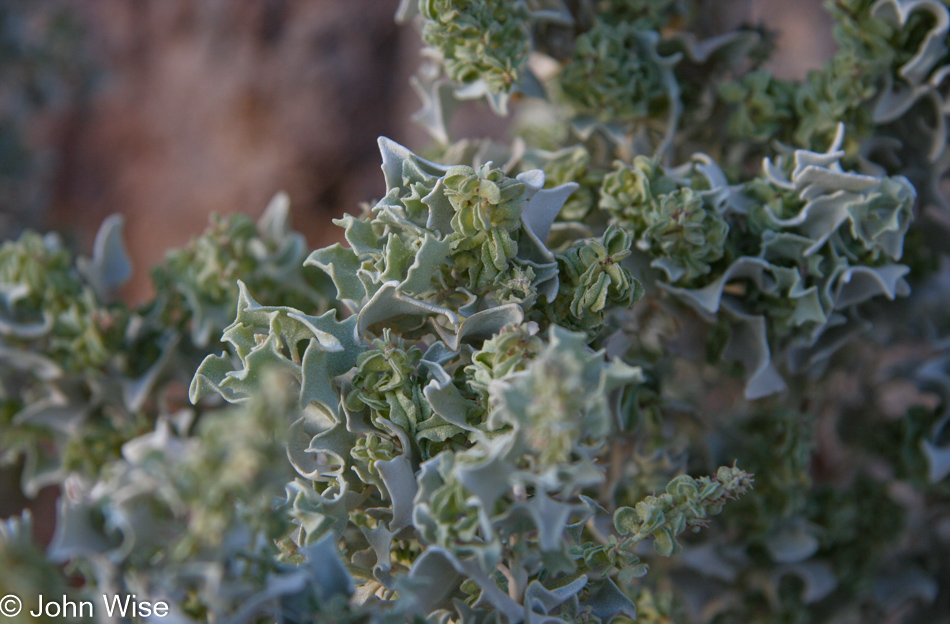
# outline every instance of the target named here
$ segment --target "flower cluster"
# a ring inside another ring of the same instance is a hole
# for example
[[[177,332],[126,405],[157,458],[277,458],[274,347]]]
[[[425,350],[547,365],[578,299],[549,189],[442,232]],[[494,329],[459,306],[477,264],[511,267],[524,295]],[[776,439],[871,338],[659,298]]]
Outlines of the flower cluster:
[[[568,101],[582,113],[591,115],[603,121],[627,122],[663,117],[675,106],[674,102],[678,96],[671,68],[676,59],[662,57],[657,50],[657,39],[651,31],[645,31],[623,22],[616,25],[601,23],[577,39],[574,59],[565,69],[560,78],[561,88]]]
[[[452,79],[462,83],[471,83],[481,79],[492,92],[508,92],[520,80],[531,48],[527,6],[522,2],[506,2],[501,0],[420,0],[420,11],[426,20],[422,39],[441,53],[448,74]]]
[[[751,489],[751,476],[736,468],[721,467],[715,477],[702,477],[698,480],[686,475],[675,478],[667,485],[666,492],[658,496],[649,496],[634,507],[621,507],[614,514],[613,521],[620,535],[629,536],[621,546],[626,548],[652,535],[656,551],[663,556],[669,556],[682,549],[674,537],[686,529],[704,526],[708,516],[720,514],[727,500],[735,498]]]
[[[169,252],[163,264],[153,268],[152,275],[157,289],[161,294],[158,303],[165,322],[189,329],[192,341],[202,348],[231,321],[238,295],[237,284],[239,278],[260,294],[287,297],[289,304],[302,309],[325,309],[328,305],[325,285],[319,272],[303,273],[300,266],[307,253],[304,237],[288,228],[289,200],[285,193],[276,195],[257,223],[243,215],[212,216],[207,230],[184,248]]]
[[[670,282],[690,283],[710,273],[711,265],[723,257],[729,226],[707,193],[696,191],[668,176],[657,162],[641,156],[636,158],[630,167],[619,163],[616,170],[606,176],[602,187],[601,206],[611,212],[615,219],[637,239],[636,247],[655,258],[652,265],[664,270]]]

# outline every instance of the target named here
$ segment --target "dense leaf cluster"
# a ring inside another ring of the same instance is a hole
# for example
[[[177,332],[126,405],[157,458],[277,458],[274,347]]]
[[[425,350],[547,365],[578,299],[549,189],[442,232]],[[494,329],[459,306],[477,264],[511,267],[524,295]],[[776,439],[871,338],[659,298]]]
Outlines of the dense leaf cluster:
[[[387,139],[379,139],[386,192],[376,203],[336,221],[346,242],[311,252],[286,223],[287,199],[280,195],[257,224],[243,217],[214,218],[207,232],[155,269],[156,299],[133,310],[113,294],[128,273],[116,218],[104,223],[92,259],[74,259],[57,238],[30,233],[0,247],[0,451],[24,468],[24,492],[52,482],[63,487],[56,537],[45,557],[28,537],[28,517],[0,526],[0,593],[55,594],[67,585],[61,566],[83,582],[76,595],[117,591],[170,602],[175,621],[493,624],[852,622],[947,622],[950,384],[946,202],[941,184],[948,168],[945,88],[950,8],[936,0],[829,1],[840,51],[802,81],[777,79],[764,66],[771,34],[753,26],[699,40],[703,7],[691,1],[404,0],[397,17],[420,25],[428,60],[413,84],[425,102],[419,118],[439,144],[424,158]],[[509,146],[482,139],[450,140],[450,114],[460,102],[482,98],[498,113],[516,112],[516,137]]]

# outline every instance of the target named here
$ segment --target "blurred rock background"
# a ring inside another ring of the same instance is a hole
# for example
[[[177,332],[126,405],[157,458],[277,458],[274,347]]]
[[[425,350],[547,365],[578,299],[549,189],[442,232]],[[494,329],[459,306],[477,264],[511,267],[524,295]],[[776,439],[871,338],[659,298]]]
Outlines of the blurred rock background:
[[[53,24],[68,21],[74,34],[70,51],[83,61],[70,68],[69,101],[40,115],[56,128],[37,138],[26,131],[27,150],[51,151],[52,170],[39,172],[48,186],[43,226],[77,232],[84,243],[99,222],[112,211],[126,214],[128,240],[135,256],[137,281],[128,295],[135,300],[146,294],[146,268],[160,259],[167,248],[181,245],[205,227],[208,212],[261,212],[271,196],[281,188],[290,192],[295,208],[294,220],[316,246],[326,241],[329,212],[374,195],[376,135],[398,132],[398,120],[407,115],[393,99],[411,67],[402,68],[401,39],[392,19],[396,4],[394,0],[306,1],[256,0],[245,2],[222,0],[144,2],[123,0],[80,2],[30,0],[11,4],[6,22],[15,28],[32,28],[37,47],[57,39]]]

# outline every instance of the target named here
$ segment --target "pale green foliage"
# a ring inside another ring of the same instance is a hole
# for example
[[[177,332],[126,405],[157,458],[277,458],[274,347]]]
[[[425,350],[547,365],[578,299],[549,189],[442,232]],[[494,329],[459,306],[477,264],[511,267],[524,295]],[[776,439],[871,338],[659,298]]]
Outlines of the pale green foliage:
[[[58,567],[46,558],[45,554],[32,540],[32,518],[29,511],[25,511],[21,516],[13,516],[0,523],[0,593],[5,598],[11,595],[21,598],[22,609],[18,615],[11,617],[5,610],[4,619],[9,622],[24,623],[36,621],[29,614],[37,611],[39,596],[68,596],[72,599],[76,598],[67,588],[65,581]],[[3,607],[8,608],[9,604],[5,602]]]
[[[62,305],[62,299],[77,295],[78,285],[70,272],[72,268],[72,255],[63,248],[57,237],[53,236],[44,237],[31,231],[23,234],[17,242],[5,242],[0,248],[0,279],[3,285],[5,312],[15,314],[17,307],[26,308],[22,313],[36,316],[43,309]]]
[[[637,239],[636,245],[664,275],[658,284],[704,314],[719,314],[750,330],[734,333],[724,351],[742,362],[751,376],[745,393],[753,399],[785,388],[772,359],[782,353],[794,369],[812,365],[815,352],[827,357],[825,333],[846,323],[838,314],[877,296],[893,299],[908,292],[907,267],[898,264],[912,216],[915,190],[905,178],[860,174],[842,169],[843,126],[827,152],[796,150],[792,159],[764,160],[762,177],[731,187],[722,172],[703,155],[671,172],[641,155],[630,165],[619,164],[603,180],[600,205]],[[753,329],[759,318],[767,319],[767,324]]]
[[[209,230],[155,271],[159,297],[136,311],[112,301],[128,270],[115,219],[106,223],[91,260],[73,261],[54,238],[30,235],[0,248],[0,440],[7,459],[24,459],[25,490],[54,482],[65,492],[50,557],[68,563],[90,592],[117,591],[170,600],[180,621],[483,624],[746,623],[946,620],[946,525],[950,383],[945,344],[948,276],[936,272],[945,257],[946,71],[950,8],[928,0],[846,0],[830,3],[841,50],[803,81],[778,79],[765,69],[770,33],[745,28],[706,39],[708,8],[689,1],[596,0],[588,2],[403,1],[399,19],[418,16],[429,59],[413,84],[425,103],[419,118],[438,142],[430,161],[380,138],[385,194],[360,213],[337,220],[347,241],[306,254],[302,237],[286,227],[287,202],[279,196],[258,223],[236,216],[214,219]],[[0,582],[53,593],[63,578],[14,524],[0,534]],[[448,124],[457,102],[485,97],[494,112],[519,111],[522,134],[508,145],[488,138],[450,142]],[[196,409],[172,410],[186,380]],[[219,333],[227,352],[207,354]],[[874,340],[850,340],[872,326]]]
[[[570,196],[559,214],[559,220],[583,220],[596,206],[600,183],[598,172],[591,169],[591,155],[583,147],[575,146],[552,152],[540,149],[532,150],[524,155],[523,160],[529,162],[534,167],[544,170],[546,176],[545,183],[546,187],[552,187],[571,182],[578,184],[579,188]]]
[[[624,230],[610,225],[600,239],[584,239],[575,243],[558,257],[563,278],[557,302],[569,305],[568,310],[559,310],[563,324],[597,333],[603,326],[605,311],[610,307],[628,307],[643,295],[641,286],[621,264],[631,254],[631,236]]]
[[[492,92],[507,92],[519,81],[531,49],[527,6],[520,0],[419,0],[420,13],[426,18],[422,39],[441,53],[448,75],[457,82],[466,83],[482,80]]]
[[[0,331],[19,342],[42,339],[45,353],[70,370],[101,366],[111,354],[106,342],[115,342],[124,329],[123,311],[100,303],[92,286],[85,284],[71,254],[63,248],[58,238],[52,235],[44,237],[32,232],[25,232],[18,241],[4,243],[0,248],[0,295],[3,309],[0,313]]]
[[[649,226],[646,216],[654,208],[657,198],[671,193],[678,188],[677,181],[665,175],[662,167],[656,160],[643,156],[637,156],[630,166],[617,162],[613,171],[605,176],[600,193],[600,207],[608,211],[616,219],[635,235],[641,235]]]
[[[702,197],[687,187],[659,198],[654,209],[646,214],[648,226],[643,235],[644,244],[658,247],[659,255],[668,256],[667,266],[673,266],[681,272],[683,281],[689,281],[699,276],[710,272],[710,265],[722,257],[728,226],[719,214],[705,206]]]
[[[334,556],[332,545],[327,543],[299,549],[290,538],[293,527],[287,514],[275,513],[274,501],[293,472],[286,460],[286,434],[295,408],[287,406],[279,378],[274,377],[267,390],[245,406],[206,415],[189,434],[191,414],[160,420],[155,431],[124,444],[122,460],[113,463],[97,483],[83,486],[79,481],[67,482],[67,493],[50,552],[52,560],[88,560],[96,564],[87,577],[105,591],[127,592],[126,587],[145,587],[175,603],[175,609],[190,619],[211,620],[227,617],[239,622],[249,622],[301,608],[317,617],[349,617],[345,599],[352,590],[351,580]]]
[[[532,359],[537,356],[544,344],[541,338],[537,336],[538,328],[536,323],[515,324],[503,327],[496,335],[483,343],[481,349],[472,355],[472,363],[466,367],[465,371],[468,377],[468,384],[474,390],[486,397],[491,382],[523,370]]]
[[[212,216],[207,230],[182,249],[168,252],[164,263],[153,270],[153,278],[160,293],[161,312],[166,323],[190,328],[192,341],[202,348],[228,324],[233,315],[238,296],[237,281],[241,280],[260,295],[284,295],[289,305],[310,311],[326,309],[327,303],[318,272],[304,273],[300,266],[306,255],[306,244],[302,235],[291,231],[287,222],[289,207],[287,196],[279,193],[257,223],[243,215]]]
[[[168,467],[173,471],[167,481],[177,489],[180,500],[188,509],[186,534],[182,536],[182,542],[170,551],[173,556],[179,553],[185,558],[193,548],[219,545],[233,526],[235,515],[241,515],[250,528],[273,540],[285,536],[288,528],[284,519],[270,513],[274,498],[282,493],[278,486],[289,478],[291,471],[286,462],[286,431],[289,424],[284,413],[293,412],[283,406],[279,381],[269,387],[272,397],[256,397],[257,403],[237,413],[217,413],[201,420],[190,448],[178,464]]]
[[[510,261],[516,257],[518,249],[517,239],[512,236],[520,227],[522,205],[525,197],[525,185],[519,181],[508,177],[499,169],[490,169],[485,164],[477,172],[466,166],[449,168],[444,178],[445,195],[455,211],[451,221],[453,232],[447,239],[453,252],[454,263],[460,267],[468,267],[468,282],[477,289],[492,283],[504,271],[508,269]]]
[[[743,377],[747,401],[781,393],[781,406],[796,405],[822,413],[879,413],[872,383],[859,407],[842,408],[820,382],[826,369],[835,380],[844,358],[853,357],[853,337],[875,325],[874,340],[885,341],[943,317],[932,302],[924,315],[912,298],[909,324],[891,320],[886,301],[906,297],[943,257],[947,201],[940,180],[946,176],[946,77],[948,10],[945,3],[895,0],[829,2],[840,50],[823,67],[799,81],[777,78],[762,65],[773,43],[765,30],[742,30],[702,40],[712,4],[626,1],[530,2],[533,52],[542,84],[525,90],[521,143],[460,142],[445,152],[476,169],[489,159],[504,163],[508,175],[538,167],[547,173],[546,185],[574,181],[581,187],[567,201],[547,242],[558,258],[559,286],[553,308],[527,318],[589,331],[588,340],[645,368],[646,382],[629,391],[623,409],[637,432],[608,487],[632,511],[650,489],[675,480],[684,463],[735,452],[762,474],[762,495],[745,497],[730,525],[743,534],[683,542],[686,561],[656,584],[667,602],[640,616],[694,622],[857,621],[906,608],[922,621],[945,616],[898,603],[898,579],[889,578],[878,558],[903,571],[918,603],[940,605],[932,557],[925,572],[897,543],[904,517],[880,487],[902,488],[862,454],[873,426],[863,425],[839,434],[849,453],[847,473],[855,472],[853,489],[827,476],[827,437],[811,415],[776,411],[777,402],[765,402],[751,425],[731,430],[730,418],[741,422],[748,407],[732,405],[719,412],[729,375]],[[899,452],[881,438],[874,447],[924,481],[946,477],[945,414],[919,408],[901,422]],[[646,286],[645,301],[626,312],[618,300],[605,315],[578,314],[586,304],[612,300],[604,283],[623,284],[606,272],[596,243],[607,227],[626,230],[630,254],[618,264]],[[595,572],[619,565],[629,596],[646,596],[640,561],[607,536],[603,543],[574,545],[575,562]],[[437,81],[425,83],[422,121],[440,142],[449,144],[448,120],[456,102],[485,96],[486,92]],[[481,393],[495,382],[488,363],[528,369],[536,351],[513,334],[503,334],[465,371],[480,378],[471,386]],[[702,519],[699,506],[655,542],[666,553],[685,518]],[[552,456],[565,458],[560,422],[549,422]],[[709,364],[734,361],[715,374],[693,362],[704,346]],[[706,422],[695,430],[674,415],[684,407]],[[719,446],[723,430],[753,439]],[[691,334],[700,318],[710,323],[702,341]],[[947,288],[943,281],[924,287],[922,299]],[[508,100],[486,96],[495,111],[505,113]],[[567,622],[589,616],[564,609],[557,615]],[[654,496],[666,514],[671,491]],[[553,405],[568,397],[545,385]],[[698,315],[683,313],[671,300],[687,303]],[[668,589],[690,607],[677,611]]]
[[[24,458],[23,489],[30,493],[62,478],[68,469],[95,473],[101,465],[114,457],[121,442],[141,432],[132,413],[139,398],[135,384],[142,371],[122,350],[140,341],[132,326],[133,315],[123,306],[110,303],[111,291],[128,277],[129,267],[120,243],[114,244],[122,220],[113,217],[104,224],[97,237],[94,258],[75,260],[54,234],[42,237],[30,231],[0,247],[0,381],[0,403],[4,426],[0,430],[0,452],[7,463]]]
[[[402,340],[391,336],[389,330],[384,330],[383,338],[372,340],[374,347],[360,354],[352,382],[353,388],[344,399],[346,408],[351,412],[368,411],[370,422],[384,435],[391,433],[387,426],[394,425],[417,441],[423,458],[428,458],[437,452],[439,443],[445,442],[455,436],[464,436],[464,430],[448,422],[435,413],[423,394],[423,388],[426,378],[421,362],[424,353],[417,346],[407,347]],[[395,447],[395,442],[386,437],[377,444]],[[374,470],[373,464],[367,466],[367,470]]]
[[[589,349],[611,310],[626,307],[643,292],[622,263],[630,254],[631,236],[613,226],[600,237],[580,238],[557,257],[540,242],[537,232],[547,231],[571,187],[545,190],[540,172],[526,172],[513,179],[495,168],[435,165],[383,140],[383,168],[391,189],[369,216],[342,219],[351,248],[337,246],[313,253],[309,261],[328,271],[355,311],[347,320],[309,316],[288,307],[260,306],[243,287],[236,320],[223,334],[242,368],[234,372],[227,356],[209,356],[199,369],[191,388],[194,401],[213,391],[232,401],[246,401],[265,389],[265,371],[283,371],[299,391],[299,404],[309,412],[294,425],[289,456],[299,476],[288,487],[288,514],[301,527],[295,541],[303,547],[333,534],[340,536],[344,560],[367,592],[404,592],[407,601],[389,605],[395,614],[406,608],[430,618],[440,599],[415,584],[433,569],[456,570],[442,580],[445,594],[463,597],[485,616],[493,608],[513,622],[537,592],[556,592],[540,613],[633,613],[633,607],[607,574],[629,562],[639,575],[644,568],[638,560],[620,558],[609,570],[580,564],[572,548],[580,546],[583,521],[602,512],[584,493],[604,481],[596,461],[619,424],[614,408],[620,391],[643,381],[640,370]],[[484,271],[513,272],[546,276],[549,283],[534,287],[539,294],[513,303],[499,295],[498,279],[480,285]],[[549,296],[566,309],[587,333],[570,333],[546,309]],[[498,580],[497,565],[510,573]],[[600,592],[581,596],[586,586]]]
[[[507,424],[518,430],[529,452],[536,456],[539,468],[547,468],[567,463],[574,455],[587,447],[598,448],[613,427],[607,398],[614,387],[639,378],[638,371],[617,363],[605,368],[598,354],[585,353],[583,335],[563,333],[553,335],[549,344],[540,351],[521,374],[513,375],[508,383],[496,385],[491,393],[493,401],[502,408],[491,416],[490,424]]]
[[[740,80],[727,82],[721,85],[720,94],[724,102],[735,105],[735,109],[728,121],[728,130],[733,136],[750,138],[761,141],[766,141],[781,134],[794,117],[795,86],[792,82],[779,80],[768,70],[761,69],[745,75]]]
[[[60,480],[72,470],[91,477],[119,455],[122,444],[150,429],[154,420],[154,402],[169,382],[186,382],[206,347],[211,332],[220,332],[233,316],[237,301],[238,285],[221,282],[240,270],[258,286],[274,293],[292,293],[290,299],[319,308],[327,301],[303,274],[301,265],[305,252],[302,236],[288,230],[286,200],[279,195],[256,225],[245,217],[213,219],[209,231],[184,250],[170,253],[167,264],[155,271],[157,297],[137,310],[115,301],[115,293],[132,271],[121,240],[121,217],[109,217],[99,230],[92,258],[74,258],[55,235],[40,236],[27,231],[18,241],[0,245],[0,367],[2,374],[0,449],[6,462],[24,460],[23,486],[27,493]],[[312,283],[319,286],[319,276],[313,276]]]
[[[658,163],[643,157],[637,157],[630,168],[618,162],[616,170],[606,176],[601,191],[601,203],[637,240],[637,247],[655,258],[653,265],[663,269],[671,282],[690,283],[711,272],[711,265],[723,257],[729,226],[716,207],[708,204],[701,192],[694,191],[687,180],[677,181],[668,175]]]
[[[675,478],[667,485],[666,492],[658,496],[650,496],[632,507],[621,507],[614,514],[613,520],[619,534],[625,536],[629,535],[628,543],[635,543],[649,536],[653,536],[655,551],[664,556],[670,556],[682,549],[674,538],[687,529],[705,526],[708,516],[720,514],[727,500],[737,497],[751,489],[752,477],[738,468],[720,467],[715,477],[702,477],[698,480],[686,475]]]
[[[388,192],[373,208],[371,214],[358,219],[348,215],[337,223],[345,227],[349,249],[338,245],[314,252],[306,262],[325,269],[333,279],[341,299],[348,299],[358,307],[377,296],[390,281],[399,293],[467,315],[498,304],[517,303],[529,309],[541,294],[553,299],[557,281],[557,261],[535,232],[538,227],[547,228],[574,185],[566,184],[550,189],[543,189],[543,172],[526,172],[513,179],[486,164],[477,170],[466,166],[445,167],[424,160],[387,140],[381,140]]]
[[[566,68],[560,78],[561,87],[567,99],[579,112],[592,115],[603,121],[629,122],[662,117],[673,107],[676,96],[671,89],[671,71],[668,60],[661,58],[656,49],[657,38],[651,33],[622,22],[617,24],[599,24],[577,39],[573,62]]]

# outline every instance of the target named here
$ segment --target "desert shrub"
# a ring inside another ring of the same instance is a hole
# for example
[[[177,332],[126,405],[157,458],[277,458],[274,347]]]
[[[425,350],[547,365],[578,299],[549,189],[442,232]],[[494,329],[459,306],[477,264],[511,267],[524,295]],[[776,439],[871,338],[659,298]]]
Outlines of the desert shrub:
[[[75,258],[54,235],[27,234],[0,247],[0,451],[24,467],[23,492],[51,483],[63,487],[56,536],[46,554],[30,541],[26,516],[0,527],[0,594],[135,594],[139,600],[167,601],[175,621],[527,623],[657,622],[948,622],[948,399],[946,240],[946,89],[950,9],[939,1],[849,0],[829,3],[840,51],[803,81],[779,80],[763,67],[772,45],[769,32],[754,26],[698,41],[698,3],[682,1],[404,0],[397,18],[420,26],[427,60],[412,83],[425,102],[418,116],[435,141],[423,157],[387,139],[379,139],[385,196],[336,221],[347,242],[310,252],[287,223],[287,198],[278,196],[258,223],[240,216],[213,219],[207,232],[154,269],[155,300],[131,309],[113,296],[129,273],[118,217],[104,223],[91,259]],[[473,99],[514,118],[510,144],[450,136],[451,111]]]

